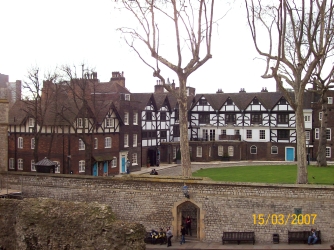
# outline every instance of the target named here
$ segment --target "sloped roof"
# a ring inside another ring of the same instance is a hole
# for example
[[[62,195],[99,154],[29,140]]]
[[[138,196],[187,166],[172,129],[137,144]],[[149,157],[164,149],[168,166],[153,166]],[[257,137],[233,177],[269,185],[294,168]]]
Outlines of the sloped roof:
[[[40,161],[36,163],[35,162],[35,166],[54,166],[58,165],[54,162],[50,160],[45,157],[45,158]]]

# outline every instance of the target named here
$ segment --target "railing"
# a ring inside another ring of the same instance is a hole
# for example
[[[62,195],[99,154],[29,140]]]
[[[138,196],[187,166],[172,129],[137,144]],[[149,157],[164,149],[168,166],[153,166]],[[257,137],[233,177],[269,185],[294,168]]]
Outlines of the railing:
[[[219,140],[234,140],[241,141],[241,135],[219,135]]]

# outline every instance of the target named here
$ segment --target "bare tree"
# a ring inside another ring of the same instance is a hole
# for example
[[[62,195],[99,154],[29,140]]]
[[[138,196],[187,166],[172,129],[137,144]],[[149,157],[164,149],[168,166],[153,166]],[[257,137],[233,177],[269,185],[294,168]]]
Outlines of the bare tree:
[[[325,57],[333,37],[333,5],[332,1],[323,1],[317,0],[307,1],[303,0],[297,1],[280,0],[270,4],[252,0],[250,1],[245,0],[247,13],[248,22],[255,47],[258,53],[266,59],[266,68],[262,78],[274,78],[277,85],[294,110],[296,117],[297,147],[297,164],[298,166],[297,183],[302,184],[308,182],[306,155],[305,129],[303,113],[304,91],[321,59]],[[287,83],[293,90],[293,95],[283,86],[283,82]],[[267,46],[263,46],[263,33],[267,34]],[[261,41],[258,34],[261,34]]]
[[[126,10],[130,12],[137,22],[138,20],[139,28],[124,27],[117,29],[123,33],[127,44],[136,52],[139,57],[153,72],[153,76],[159,78],[166,90],[174,94],[178,100],[179,108],[180,134],[181,162],[183,169],[183,176],[187,177],[191,177],[191,168],[188,137],[188,115],[186,86],[188,77],[211,58],[211,46],[212,30],[214,7],[214,0],[200,0],[196,1],[190,0],[168,0],[155,1],[157,0],[131,1],[123,0],[122,3]],[[170,85],[166,84],[166,79],[163,75],[161,66],[166,67],[176,73],[179,81],[179,90],[172,89]],[[176,56],[175,63],[172,63],[173,57],[172,49]],[[171,45],[166,50],[162,43]],[[145,52],[149,52],[151,57],[145,57]],[[171,41],[166,41],[167,37],[172,37]],[[140,45],[144,46],[142,51]]]
[[[34,161],[37,162],[39,153],[39,144],[40,138],[43,132],[44,127],[46,123],[51,123],[48,120],[48,114],[51,110],[53,105],[53,97],[55,93],[49,90],[45,91],[45,95],[42,100],[42,92],[43,84],[40,79],[40,75],[39,68],[34,68],[29,71],[27,76],[28,80],[23,83],[23,88],[26,93],[26,97],[21,101],[24,102],[23,111],[26,112],[28,118],[32,118],[31,123],[33,123],[28,125],[32,130],[32,134],[34,138],[34,152],[33,150]],[[47,81],[52,82],[57,81],[58,77],[56,73],[50,73],[44,76]],[[51,149],[51,144],[49,144],[49,152]]]

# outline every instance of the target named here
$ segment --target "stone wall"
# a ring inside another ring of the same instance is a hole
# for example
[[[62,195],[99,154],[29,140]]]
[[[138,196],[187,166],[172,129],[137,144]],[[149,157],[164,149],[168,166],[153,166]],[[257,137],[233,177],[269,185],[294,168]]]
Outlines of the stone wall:
[[[0,199],[0,246],[6,249],[25,249],[29,250],[36,249],[54,249],[58,250],[62,249],[67,250],[74,249],[101,250],[105,249],[140,250],[147,249],[143,240],[146,233],[142,225],[134,223],[127,223],[116,220],[114,215],[109,207],[101,204],[56,201],[51,199],[26,199],[22,200]]]
[[[134,221],[143,225],[148,230],[155,228],[165,227],[171,225],[176,239],[182,222],[181,216],[182,210],[191,206],[197,209],[196,228],[198,238],[203,241],[214,242],[220,242],[223,231],[254,231],[257,242],[271,243],[273,234],[280,233],[280,241],[287,242],[287,230],[309,230],[314,227],[321,231],[323,242],[334,242],[334,211],[333,207],[334,193],[334,186],[304,185],[292,185],[214,182],[198,178],[184,179],[176,177],[157,176],[129,175],[120,178],[65,175],[18,173],[1,173],[2,182],[14,189],[22,189],[24,197],[47,197],[67,201],[75,201],[96,202],[109,205],[119,219],[130,222]],[[292,224],[294,209],[301,209],[302,214],[316,214],[315,220],[308,223]],[[181,190],[185,183],[189,189],[190,199],[185,198]],[[285,216],[283,223],[274,218],[281,214]],[[259,224],[259,214],[264,215],[264,225]],[[254,224],[254,214],[257,220]]]
[[[8,106],[9,104],[7,100],[1,99],[0,100],[0,149],[0,171],[7,171],[8,167],[8,110]]]

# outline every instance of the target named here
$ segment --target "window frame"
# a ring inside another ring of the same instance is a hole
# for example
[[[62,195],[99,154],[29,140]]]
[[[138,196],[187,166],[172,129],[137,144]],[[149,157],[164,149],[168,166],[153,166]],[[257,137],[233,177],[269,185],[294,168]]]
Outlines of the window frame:
[[[223,145],[218,145],[218,156],[223,156],[224,150]]]
[[[161,111],[160,114],[160,121],[167,121],[167,112],[163,111]]]
[[[277,139],[280,140],[289,140],[290,138],[290,130],[280,129],[278,130],[277,131]],[[283,133],[284,135],[282,138]],[[283,132],[284,130],[284,134]],[[287,134],[287,138],[286,136]]]
[[[53,161],[56,163],[55,168],[55,173],[60,173],[60,162],[58,161]]]
[[[31,138],[31,149],[35,149],[35,138]]]
[[[202,157],[202,146],[197,146],[196,149],[196,157]]]
[[[331,140],[331,128],[326,128],[326,138],[327,140]]]
[[[315,128],[314,132],[315,130],[315,139],[317,139],[317,141],[320,137],[320,129],[319,128]]]
[[[248,139],[252,139],[252,130],[246,130],[246,138]]]
[[[257,124],[262,123],[262,114],[260,113],[252,113],[251,116],[251,124]]]
[[[94,138],[94,149],[98,149],[98,138]]]
[[[250,154],[257,154],[257,147],[255,145],[251,145],[253,146],[250,146]]]
[[[79,163],[79,173],[84,173],[85,171],[85,160],[80,160]]]
[[[326,158],[331,158],[331,147],[326,147]]]
[[[30,128],[35,126],[35,119],[33,118],[29,118],[28,123],[28,125]]]
[[[234,147],[232,146],[228,146],[228,155],[229,157],[233,157],[234,155]]]
[[[278,113],[277,116],[277,124],[289,124],[289,114],[287,113]]]
[[[34,160],[31,160],[31,171],[36,171],[35,162]]]
[[[9,158],[9,163],[8,168],[11,169],[15,169],[15,159],[13,158]]]
[[[271,149],[271,154],[278,154],[278,146],[272,146]],[[274,149],[274,147],[276,149],[276,153]]]
[[[112,141],[111,137],[105,137],[105,148],[112,148]]]
[[[259,139],[261,140],[265,140],[266,139],[266,135],[265,130],[259,130]]]
[[[111,168],[116,168],[117,166],[117,159],[115,156],[111,161]]]
[[[327,97],[327,103],[329,104],[333,104],[333,97]]]
[[[124,112],[124,125],[129,125],[129,112]]]
[[[236,115],[234,114],[225,114],[225,123],[235,123],[236,121]]]
[[[132,156],[132,165],[138,165],[138,157],[137,153],[133,153]]]
[[[129,135],[128,134],[124,134],[124,147],[129,147]]]
[[[138,135],[137,134],[133,134],[133,147],[137,147],[138,145]]]
[[[79,142],[78,149],[81,150],[85,150],[85,144],[82,139],[79,138]]]
[[[18,149],[23,149],[23,137],[18,137],[18,147],[17,145]]]
[[[319,112],[319,120],[322,120],[322,112]]]
[[[23,170],[23,159],[21,158],[20,157],[17,161],[17,169],[19,170]]]
[[[133,115],[133,125],[138,125],[138,112],[134,112]]]
[[[199,124],[210,124],[210,114],[204,113],[200,113],[199,116]]]
[[[114,118],[110,117],[107,117],[105,120],[105,127],[108,128],[114,127],[114,120],[115,122]]]

